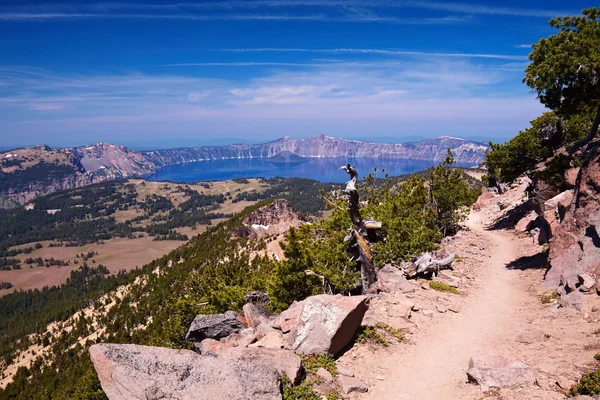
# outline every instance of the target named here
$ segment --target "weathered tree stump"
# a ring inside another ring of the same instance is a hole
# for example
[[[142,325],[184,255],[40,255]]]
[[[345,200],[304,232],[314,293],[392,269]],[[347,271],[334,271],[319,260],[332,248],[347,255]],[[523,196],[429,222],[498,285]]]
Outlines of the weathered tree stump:
[[[347,165],[340,168],[345,171],[350,175],[350,179],[347,183],[347,185],[343,192],[348,196],[348,210],[353,226],[350,230],[346,240],[351,242],[353,247],[357,253],[355,258],[360,264],[362,287],[362,292],[366,293],[369,289],[377,280],[377,275],[368,239],[367,228],[361,217],[359,209],[359,196],[356,185],[358,175],[354,167],[348,163]],[[376,221],[371,222],[376,223]]]
[[[441,270],[446,269],[452,268],[452,264],[455,258],[455,254],[450,254],[446,257],[442,259],[437,259],[430,253],[423,253],[414,263],[416,268],[415,275],[430,274],[434,276]]]

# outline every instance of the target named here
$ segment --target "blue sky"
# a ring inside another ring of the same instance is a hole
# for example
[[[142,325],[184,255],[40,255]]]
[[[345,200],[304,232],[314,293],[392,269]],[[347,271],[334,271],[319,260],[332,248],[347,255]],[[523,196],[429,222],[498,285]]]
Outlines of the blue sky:
[[[546,22],[555,15],[573,15],[594,4],[590,1],[482,1],[473,2],[370,0],[233,0],[171,3],[154,1],[60,3],[22,0],[2,0],[0,8],[0,146],[16,146],[43,143],[59,146],[87,144],[98,140],[140,146],[155,143],[192,143],[218,138],[238,138],[249,141],[265,141],[287,135],[297,137],[325,134],[345,137],[376,138],[432,137],[446,135],[501,141],[510,138],[544,110],[521,81],[531,43],[554,32]]]

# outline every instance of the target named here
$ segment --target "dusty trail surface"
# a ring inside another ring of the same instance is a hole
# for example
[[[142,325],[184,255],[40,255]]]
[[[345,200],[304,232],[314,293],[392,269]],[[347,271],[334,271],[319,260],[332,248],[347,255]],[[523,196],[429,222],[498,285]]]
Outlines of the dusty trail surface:
[[[514,234],[504,231],[489,231],[484,228],[480,214],[472,212],[466,225],[485,243],[490,256],[488,265],[482,265],[478,273],[479,286],[470,293],[460,313],[450,315],[422,333],[414,346],[409,346],[404,354],[385,357],[381,362],[382,367],[388,371],[388,376],[382,384],[373,388],[363,397],[369,399],[428,400],[481,398],[482,393],[480,389],[465,383],[469,360],[472,356],[482,354],[493,348],[506,337],[514,338],[514,325],[520,323],[518,310],[522,304],[534,300],[519,284],[519,275],[506,268],[506,264],[516,259],[519,254]]]

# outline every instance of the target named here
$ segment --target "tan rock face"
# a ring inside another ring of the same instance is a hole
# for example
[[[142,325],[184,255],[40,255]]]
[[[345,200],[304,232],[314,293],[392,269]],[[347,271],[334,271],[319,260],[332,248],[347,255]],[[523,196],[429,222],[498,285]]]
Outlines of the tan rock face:
[[[91,347],[89,352],[103,389],[110,400],[140,400],[161,399],[182,400],[193,399],[200,400],[229,399],[246,400],[263,399],[270,400],[281,399],[279,388],[279,374],[273,366],[252,364],[244,360],[229,360],[200,355],[188,350],[176,350],[156,347],[133,345],[97,344]]]

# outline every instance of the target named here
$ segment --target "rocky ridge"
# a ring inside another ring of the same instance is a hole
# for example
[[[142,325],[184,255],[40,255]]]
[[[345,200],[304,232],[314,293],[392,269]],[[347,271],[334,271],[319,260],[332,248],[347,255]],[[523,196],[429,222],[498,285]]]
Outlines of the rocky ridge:
[[[456,138],[442,137],[419,142],[399,144],[384,144],[342,139],[322,135],[303,139],[293,139],[287,136],[269,143],[249,145],[208,146],[150,151],[131,151],[124,146],[102,143],[95,143],[89,146],[59,149],[53,149],[43,145],[0,153],[0,176],[6,174],[18,177],[19,182],[4,188],[0,186],[0,207],[7,207],[25,203],[40,195],[115,179],[148,175],[165,166],[204,160],[252,158],[269,158],[280,154],[295,155],[301,157],[345,157],[398,158],[433,161],[442,161],[449,147],[452,151],[457,162],[477,164],[483,161],[488,147],[484,144]],[[66,167],[58,178],[42,170],[30,173],[32,167],[43,162],[52,163],[57,162]]]

